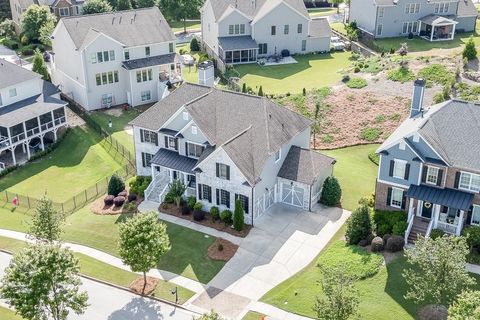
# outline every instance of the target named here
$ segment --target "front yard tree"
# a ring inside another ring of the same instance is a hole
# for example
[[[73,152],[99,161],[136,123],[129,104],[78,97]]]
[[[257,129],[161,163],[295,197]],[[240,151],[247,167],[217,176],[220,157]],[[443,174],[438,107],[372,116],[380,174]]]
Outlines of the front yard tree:
[[[124,223],[120,224],[119,228],[120,240],[120,255],[123,262],[131,267],[132,271],[137,272],[142,272],[144,282],[142,292],[143,294],[147,283],[146,273],[151,269],[155,267],[162,256],[170,250],[170,243],[165,224],[158,221],[158,215],[154,212],[136,215],[129,219]]]
[[[235,230],[240,231],[242,231],[244,226],[244,210],[241,202],[240,199],[236,199],[235,204],[234,214],[233,219],[233,223]]]
[[[475,45],[475,43],[472,36],[471,35],[469,39],[467,42],[463,51],[463,58],[467,58],[469,60],[475,59],[477,56],[477,51]]]
[[[13,21],[9,19],[5,19],[4,21],[0,22],[0,36],[9,39],[13,38],[15,35],[15,26]]]
[[[78,275],[79,269],[78,261],[68,249],[64,249],[57,245],[31,245],[14,256],[6,270],[0,291],[0,295],[10,306],[14,308],[21,317],[30,320],[44,319],[65,320],[71,311],[78,315],[83,314],[87,307],[88,296],[86,292],[80,292],[81,279]]]
[[[448,312],[448,320],[469,320],[480,319],[480,291],[465,291],[458,295],[453,304],[449,307]]]
[[[355,315],[359,304],[356,291],[354,287],[354,279],[347,274],[345,266],[341,265],[333,268],[321,267],[323,276],[322,281],[323,294],[317,297],[313,308],[317,315],[317,319],[324,320],[346,320]]]
[[[372,234],[372,226],[370,214],[369,209],[367,205],[362,205],[354,210],[350,217],[347,219],[346,236],[347,242],[354,245],[358,244],[360,240],[365,239]]]
[[[195,317],[192,319],[197,320],[223,320],[223,319],[218,313],[213,310],[212,309],[210,313],[206,313],[202,315],[201,316],[196,318]]]
[[[62,227],[65,221],[65,216],[54,208],[51,200],[44,196],[39,202],[36,209],[32,219],[32,225],[30,229],[30,234],[36,239],[50,243],[59,240],[62,232]]]
[[[204,1],[202,0],[160,0],[159,5],[160,9],[165,16],[170,20],[177,21],[183,21],[184,31],[186,34],[186,21],[188,18],[192,18],[198,15],[198,12]]]
[[[186,190],[186,187],[183,182],[177,179],[170,183],[169,188],[169,193],[173,198],[177,207],[179,208],[180,206],[182,197]]]
[[[321,203],[326,205],[329,206],[334,206],[339,204],[341,199],[342,193],[341,187],[339,183],[337,178],[333,176],[330,176],[325,179],[322,190],[320,200]]]
[[[439,305],[441,304],[448,305],[462,289],[466,288],[475,282],[469,275],[466,269],[466,257],[468,253],[468,248],[464,237],[454,237],[445,235],[435,239],[420,237],[416,242],[414,247],[405,250],[405,254],[409,263],[410,267],[405,270],[403,275],[409,287],[405,298],[413,301],[418,304],[428,302]]]
[[[105,0],[87,0],[84,5],[82,9],[83,14],[89,14],[104,13],[113,11],[113,9],[109,2]]]
[[[39,40],[40,36],[40,31],[44,25],[51,23],[55,24],[57,19],[55,15],[50,12],[49,6],[31,5],[27,9],[22,16],[22,30],[24,34],[30,41],[34,41]]]
[[[44,60],[43,57],[42,53],[37,49],[36,48],[33,61],[32,70],[33,71],[41,75],[43,80],[50,80],[50,76],[48,72],[48,69]]]
[[[131,10],[132,8],[132,4],[130,0],[118,0],[116,9],[119,11],[124,10]]]

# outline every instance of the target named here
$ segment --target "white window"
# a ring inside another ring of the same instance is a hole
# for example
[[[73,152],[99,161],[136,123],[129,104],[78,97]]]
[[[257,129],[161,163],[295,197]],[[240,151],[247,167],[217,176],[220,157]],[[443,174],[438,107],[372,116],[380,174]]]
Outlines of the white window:
[[[109,53],[110,61],[115,61],[115,52],[114,50],[110,50]]]
[[[187,143],[187,155],[190,157],[199,158],[201,155],[204,149],[204,147],[200,145],[192,143]]]
[[[118,71],[108,71],[110,72],[105,72],[96,74],[95,76],[96,84],[97,86],[115,83],[117,83],[119,82],[119,78]]]
[[[147,130],[141,130],[140,134],[142,135],[142,142],[152,143],[153,144],[157,145],[158,143],[158,134],[155,132]]]
[[[420,3],[408,3],[410,4],[406,4],[405,11],[405,13],[410,14],[418,13],[420,8]]]
[[[476,192],[480,191],[480,175],[465,172],[461,172],[459,184],[459,188],[467,190]]]
[[[129,50],[124,50],[124,58],[125,60],[129,60],[130,59]]]
[[[153,155],[148,153],[142,153],[142,163],[143,167],[151,167],[151,161],[153,157]]]
[[[223,205],[229,208],[230,206],[230,192],[221,189],[220,192],[220,205]]]
[[[218,163],[218,177],[224,179],[228,180],[229,178],[229,173],[228,175],[229,167],[230,166],[220,163]]]
[[[275,153],[275,163],[277,163],[281,158],[281,149],[279,150]]]
[[[234,33],[234,25],[229,25],[229,35],[233,35]]]
[[[383,26],[384,25],[380,24],[378,26],[377,24],[377,29],[376,34],[378,35],[382,35],[383,30]]]
[[[64,16],[68,16],[70,15],[69,8],[67,7],[65,8],[59,8],[59,16],[63,17]]]
[[[145,56],[148,57],[150,56],[150,47],[148,46],[146,47],[145,48]]]
[[[418,21],[413,21],[411,22],[404,22],[402,32],[403,34],[416,33],[418,32]]]
[[[449,10],[449,3],[436,3],[434,7],[434,13],[447,13]]]
[[[153,79],[152,73],[152,69],[146,69],[142,70],[136,71],[136,77],[137,83],[143,82],[150,81]]]
[[[74,6],[73,9],[74,7],[74,11],[75,15],[79,15],[80,13],[79,6]]]
[[[403,179],[405,178],[405,174],[406,166],[407,162],[402,160],[395,159],[394,162],[393,177],[401,179]]]
[[[301,47],[301,51],[306,51],[306,42],[307,44],[306,40],[302,40]]]
[[[151,91],[149,90],[145,91],[142,91],[141,94],[141,101],[147,101],[151,100]]]
[[[478,205],[473,205],[471,221],[472,226],[473,225],[480,225],[480,206]]]
[[[169,136],[168,139],[168,148],[173,149],[177,149],[177,139],[173,137]]]
[[[432,184],[436,185],[438,181],[438,178],[439,168],[428,166],[427,172],[426,181],[428,184]]]
[[[392,187],[391,200],[391,201],[390,205],[393,207],[401,208],[403,200],[403,190],[398,188]]]
[[[97,54],[95,53],[91,53],[90,58],[91,63],[93,64],[97,63]]]
[[[196,126],[192,126],[191,129],[192,134],[197,134],[197,127]]]
[[[9,95],[10,97],[14,97],[17,96],[17,92],[16,88],[13,88],[9,90]]]
[[[185,112],[182,113],[183,117],[183,120],[188,121],[189,116],[188,118],[188,112],[183,111]]]
[[[384,7],[379,7],[378,15],[381,19],[382,18],[384,17],[384,13],[385,9]]]
[[[287,24],[288,25],[284,25],[284,34],[287,35],[289,34],[289,25]]]
[[[107,106],[111,106],[113,101],[113,94],[109,93],[110,94],[103,94],[102,97],[102,105]]]

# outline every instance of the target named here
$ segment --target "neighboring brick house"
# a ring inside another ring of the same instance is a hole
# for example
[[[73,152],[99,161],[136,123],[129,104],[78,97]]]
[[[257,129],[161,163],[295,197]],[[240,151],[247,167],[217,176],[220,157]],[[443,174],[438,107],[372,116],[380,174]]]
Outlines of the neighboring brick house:
[[[435,41],[450,40],[454,38],[456,32],[471,32],[475,31],[478,12],[472,0],[351,0],[349,14],[349,20],[357,23],[358,27],[368,35],[374,38],[380,38],[408,36],[410,34],[417,35],[429,41]]]
[[[380,159],[376,191],[375,208],[383,210],[404,210],[408,212],[409,225],[405,237],[414,240],[418,232],[428,236],[432,229],[437,228],[451,234],[459,235],[464,225],[480,225],[480,104],[456,100],[451,100],[426,108],[422,107],[425,82],[419,78],[415,83],[410,116],[377,150]]]
[[[335,160],[310,149],[310,129],[311,121],[294,112],[280,106],[265,98],[191,84],[184,83],[167,97],[153,106],[130,123],[133,125],[137,170],[138,175],[151,175],[153,179],[145,194],[148,200],[162,202],[168,190],[168,184],[174,180],[181,180],[188,187],[185,195],[194,195],[208,209],[212,206],[233,210],[236,198],[241,200],[245,211],[245,222],[250,224],[276,202],[281,202],[308,210],[318,201],[324,180],[331,175]]]

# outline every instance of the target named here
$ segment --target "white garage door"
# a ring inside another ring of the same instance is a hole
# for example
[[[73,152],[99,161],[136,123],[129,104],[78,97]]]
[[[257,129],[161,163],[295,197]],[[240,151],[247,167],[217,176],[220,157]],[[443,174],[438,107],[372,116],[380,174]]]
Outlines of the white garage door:
[[[285,203],[296,206],[301,207],[303,207],[303,202],[305,190],[301,187],[296,186],[292,186],[292,185],[287,183],[283,183],[282,186],[282,202]]]

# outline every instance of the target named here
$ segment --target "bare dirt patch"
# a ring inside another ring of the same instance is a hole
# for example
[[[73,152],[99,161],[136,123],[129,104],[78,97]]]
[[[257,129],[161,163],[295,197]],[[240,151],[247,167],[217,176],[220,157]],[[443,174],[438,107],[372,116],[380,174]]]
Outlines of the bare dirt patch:
[[[151,295],[155,290],[159,281],[159,279],[151,277],[150,277],[145,278],[147,279],[146,283],[145,290],[146,291],[142,292],[144,285],[144,281],[143,277],[140,277],[135,280],[130,284],[129,288],[134,292],[138,294]]]
[[[108,115],[116,117],[118,117],[122,116],[123,112],[123,108],[119,107],[117,107],[113,108],[105,109],[103,112]]]
[[[229,261],[235,254],[238,248],[238,246],[222,238],[217,238],[213,244],[208,248],[208,257],[214,260]]]

